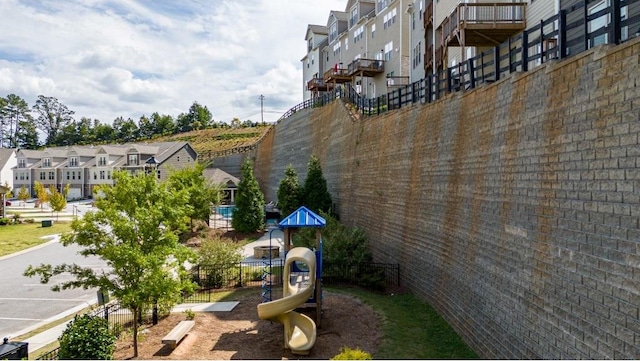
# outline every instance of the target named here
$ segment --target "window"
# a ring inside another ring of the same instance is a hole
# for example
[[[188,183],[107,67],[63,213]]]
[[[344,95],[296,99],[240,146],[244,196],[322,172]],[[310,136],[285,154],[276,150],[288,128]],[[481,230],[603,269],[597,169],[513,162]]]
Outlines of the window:
[[[97,180],[97,172],[94,171],[93,174],[93,179],[96,180]]]
[[[376,27],[375,24],[372,24],[371,31],[371,37],[374,38],[375,36]]]
[[[349,51],[347,50],[349,49],[348,42],[348,38],[346,38],[345,41],[345,50]]]
[[[329,41],[332,42],[336,40],[338,35],[338,29],[337,22],[333,22],[335,23],[331,24],[330,29]]]
[[[39,178],[40,180],[44,180],[46,179],[45,172],[40,172],[40,176]]]
[[[102,170],[100,172],[99,170],[100,179],[103,180],[105,179],[105,172],[106,171]]]
[[[384,60],[389,61],[392,59],[393,42],[390,42],[386,44],[384,50]]]
[[[588,28],[589,33],[595,32],[602,28],[606,27],[610,20],[609,13],[589,21]],[[609,1],[600,1],[595,4],[588,9],[588,15],[593,15],[606,8],[608,4],[606,3]],[[604,33],[590,39],[590,47],[606,43],[608,34]]]
[[[391,0],[378,0],[377,3],[377,11],[379,12],[385,8],[387,7],[388,3]]]
[[[128,165],[138,165],[138,155],[136,154],[129,154],[128,157]]]
[[[358,8],[356,4],[351,10],[350,15],[349,26],[350,28],[354,26],[357,23],[358,19]]]
[[[69,163],[71,168],[72,167],[77,167],[78,165],[78,161],[77,157],[71,157]]]
[[[51,165],[51,159],[49,158],[44,158],[43,161],[43,167],[50,167]]]
[[[354,43],[356,43],[363,38],[364,30],[364,26],[361,26],[355,30],[354,35]]]
[[[311,39],[308,39],[308,52],[310,52],[313,48],[313,38],[309,38]]]
[[[66,179],[69,180],[70,178],[70,172],[68,171],[66,171]]]
[[[100,156],[98,159],[98,166],[106,166],[107,164],[106,156]]]
[[[177,162],[180,162],[180,156],[177,156]]]
[[[107,179],[111,179],[111,171],[107,171]]]
[[[26,180],[29,180],[29,173],[26,173],[26,178],[25,176]]]
[[[72,171],[72,180],[75,180],[76,178],[76,172],[74,171]]]
[[[157,179],[161,179],[161,170],[158,170],[156,171],[157,175]]]
[[[18,162],[18,168],[26,168],[26,159],[19,159]]]
[[[54,180],[55,178],[55,173],[53,172],[48,172],[48,179],[50,180]]]
[[[413,68],[414,68],[418,67],[421,63],[422,58],[421,47],[421,41],[414,47],[413,52]]]
[[[81,180],[82,178],[82,173],[80,170],[78,173],[78,180]]]
[[[341,42],[339,42],[333,46],[333,53],[334,57],[339,58],[341,51]]]

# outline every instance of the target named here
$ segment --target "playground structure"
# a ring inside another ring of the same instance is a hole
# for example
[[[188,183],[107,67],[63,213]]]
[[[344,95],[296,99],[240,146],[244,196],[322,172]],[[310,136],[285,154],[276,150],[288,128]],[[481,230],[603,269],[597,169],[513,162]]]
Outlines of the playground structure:
[[[321,230],[326,224],[325,220],[303,206],[278,223],[278,227],[283,230],[284,238],[285,263],[282,271],[283,283],[283,298],[276,300],[271,300],[271,259],[265,269],[263,292],[263,303],[257,306],[258,315],[260,319],[268,320],[284,324],[284,346],[289,349],[295,354],[308,354],[315,343],[317,334],[316,328],[321,327],[322,302],[322,245]],[[315,252],[305,247],[292,247],[291,237],[294,231],[304,227],[312,227],[316,229],[316,243]],[[315,306],[316,310],[315,315],[315,321],[309,317],[293,310],[302,306]]]

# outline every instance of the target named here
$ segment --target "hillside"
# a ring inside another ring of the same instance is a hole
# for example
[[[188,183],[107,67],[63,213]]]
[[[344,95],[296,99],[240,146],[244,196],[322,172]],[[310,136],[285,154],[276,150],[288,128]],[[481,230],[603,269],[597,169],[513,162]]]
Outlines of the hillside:
[[[154,142],[162,142],[187,141],[196,151],[200,155],[229,151],[235,148],[239,148],[254,145],[273,125],[260,125],[255,127],[237,128],[219,128],[200,130],[166,136],[154,139]]]

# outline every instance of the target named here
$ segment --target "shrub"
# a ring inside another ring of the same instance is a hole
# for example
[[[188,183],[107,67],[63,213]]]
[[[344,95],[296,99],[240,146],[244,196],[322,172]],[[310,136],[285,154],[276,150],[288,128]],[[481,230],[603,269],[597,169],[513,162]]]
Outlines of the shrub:
[[[239,245],[228,239],[217,236],[213,238],[206,239],[202,241],[198,252],[200,268],[207,275],[195,274],[193,279],[200,287],[209,288],[220,288],[233,283],[238,283],[240,279],[239,270],[234,267],[229,267],[242,261],[242,255]]]
[[[186,309],[184,312],[186,320],[194,320],[195,316],[195,312],[190,309]]]
[[[10,223],[10,219],[8,218],[0,218],[0,225],[6,225]]]
[[[352,349],[346,346],[342,348],[340,353],[332,358],[330,360],[371,360],[373,359],[371,354],[358,348]]]
[[[109,330],[108,321],[101,317],[86,315],[77,316],[69,323],[59,339],[60,345],[58,356],[59,359],[111,359],[115,348],[116,337]]]

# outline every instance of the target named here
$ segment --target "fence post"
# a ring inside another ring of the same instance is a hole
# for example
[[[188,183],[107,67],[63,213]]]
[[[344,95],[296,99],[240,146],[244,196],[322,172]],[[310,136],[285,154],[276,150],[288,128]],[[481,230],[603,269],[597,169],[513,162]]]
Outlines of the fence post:
[[[544,44],[544,31],[543,27],[544,21],[542,20],[540,20],[540,35],[539,39],[540,53],[540,63],[543,64],[544,62],[545,53]],[[548,52],[548,48],[546,51]]]
[[[398,108],[399,110],[402,106],[402,88],[398,88]]]
[[[588,11],[589,11],[587,2],[585,0],[585,3],[583,9],[583,20],[584,28],[583,26],[584,36],[584,50],[590,49],[589,48],[589,43],[590,38],[589,27],[588,15],[589,17]]]
[[[242,262],[240,262],[239,265],[239,284],[241,288],[243,284],[242,281]]]
[[[508,41],[508,59],[509,69],[509,73],[511,73],[513,72],[512,53],[512,38],[509,38]]]
[[[494,76],[496,82],[500,79],[500,45],[497,45],[494,49]]]
[[[473,59],[468,59],[467,62],[467,67],[469,75],[470,83],[470,89],[474,89],[475,87],[476,82],[475,77],[475,71],[473,63]]]
[[[567,43],[566,45],[567,40],[566,35],[567,37],[566,13],[566,10],[560,10],[559,17],[558,22],[559,20],[558,35],[558,59],[563,59],[566,57]]]
[[[427,102],[430,103],[431,103],[432,99],[432,88],[433,78],[433,74],[429,74],[431,75],[427,75]]]
[[[453,86],[452,81],[452,70],[451,68],[447,68],[446,71],[447,79],[447,92],[451,94]]]
[[[611,5],[611,15],[610,34],[610,38],[613,40],[613,44],[619,44],[621,40],[621,21],[620,23],[621,13],[620,0],[612,0]]]
[[[524,72],[528,71],[528,46],[529,48],[528,39],[528,33],[526,29],[522,34],[522,51],[521,55],[522,61],[522,71]]]

